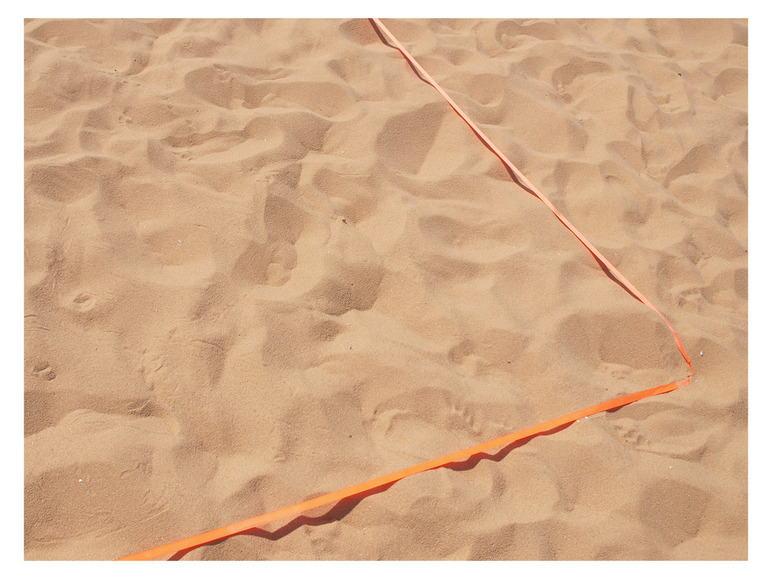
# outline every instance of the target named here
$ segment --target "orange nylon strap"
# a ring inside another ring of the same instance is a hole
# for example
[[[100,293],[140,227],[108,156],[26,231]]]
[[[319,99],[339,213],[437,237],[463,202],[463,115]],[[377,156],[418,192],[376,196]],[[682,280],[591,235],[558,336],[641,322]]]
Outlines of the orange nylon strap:
[[[691,363],[674,329],[657,308],[636,289],[555,207],[506,157],[463,112],[378,19],[370,19],[373,23],[393,44],[424,78],[430,84],[438,91],[477,135],[512,172],[525,188],[529,190],[548,206],[553,213],[606,268],[611,275],[637,299],[658,314],[671,330],[678,348],[689,368],[688,377],[683,380],[629,394],[585,408],[511,434],[434,459],[278,510],[118,559],[123,560],[150,560],[206,544],[270,523],[371,491],[413,475],[467,459],[473,456],[546,433],[592,415],[621,407],[645,398],[669,392],[688,384],[693,374]]]
[[[628,280],[617,269],[613,264],[606,259],[594,245],[579,232],[576,228],[553,204],[496,146],[460,108],[452,99],[421,66],[379,19],[370,19],[387,38],[392,42],[394,46],[423,77],[425,81],[438,91],[460,117],[466,122],[475,133],[510,170],[520,182],[519,184],[532,193],[547,206],[562,224],[603,264],[616,280],[632,294],[638,300],[659,315],[671,331],[677,347],[687,364],[691,375],[692,369],[691,363],[675,330],[661,312]]]
[[[237,534],[247,530],[298,514],[376,489],[415,474],[442,467],[454,462],[462,461],[479,454],[548,432],[594,414],[614,409],[648,397],[669,392],[683,386],[686,381],[668,384],[626,395],[568,414],[508,435],[437,458],[312,499],[265,514],[128,556],[117,560],[150,560],[192,548]]]

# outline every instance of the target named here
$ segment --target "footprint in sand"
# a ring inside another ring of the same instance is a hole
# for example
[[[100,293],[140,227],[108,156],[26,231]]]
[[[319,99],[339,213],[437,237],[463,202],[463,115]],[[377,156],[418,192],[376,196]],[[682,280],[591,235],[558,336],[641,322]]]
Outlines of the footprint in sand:
[[[56,373],[53,369],[48,362],[40,362],[33,365],[32,370],[33,374],[42,378],[48,381],[53,381],[56,377]]]

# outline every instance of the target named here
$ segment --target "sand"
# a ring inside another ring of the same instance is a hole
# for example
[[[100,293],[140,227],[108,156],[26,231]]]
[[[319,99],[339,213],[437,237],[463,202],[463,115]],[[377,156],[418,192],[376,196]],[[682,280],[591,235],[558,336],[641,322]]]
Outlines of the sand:
[[[420,81],[399,53],[382,42],[368,20],[25,20],[24,373],[24,553],[27,560],[110,560],[279,508],[488,440],[609,398],[683,378],[688,372],[663,321],[608,278],[593,258],[539,201],[516,185],[502,165],[430,86]],[[184,560],[742,560],[748,558],[748,20],[384,20],[385,24],[494,142],[673,324],[694,364],[695,379],[685,388],[596,416],[481,460],[412,476],[381,492],[180,554]]]

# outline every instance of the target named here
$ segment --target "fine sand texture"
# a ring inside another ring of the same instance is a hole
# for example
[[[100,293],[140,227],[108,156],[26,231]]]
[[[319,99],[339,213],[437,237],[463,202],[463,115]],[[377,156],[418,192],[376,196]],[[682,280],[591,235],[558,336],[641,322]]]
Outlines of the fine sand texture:
[[[538,199],[524,190],[448,105],[365,20],[25,20],[24,541],[26,559],[113,559],[261,514],[483,442],[617,396],[685,378],[689,372],[665,323],[607,276],[593,257]],[[688,387],[589,418],[511,449],[407,478],[386,489],[174,556],[186,560],[401,560],[748,559],[748,371],[747,20],[385,20],[385,24],[500,149],[674,325],[695,368]]]

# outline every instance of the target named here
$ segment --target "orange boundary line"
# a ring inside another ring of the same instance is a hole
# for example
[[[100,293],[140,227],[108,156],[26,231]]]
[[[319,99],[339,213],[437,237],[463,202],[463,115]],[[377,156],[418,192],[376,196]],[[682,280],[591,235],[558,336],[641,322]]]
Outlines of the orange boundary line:
[[[675,382],[630,394],[591,406],[508,435],[437,458],[364,482],[287,507],[265,514],[128,556],[117,560],[151,560],[170,554],[200,546],[218,540],[282,519],[295,515],[382,487],[412,475],[442,467],[454,462],[461,461],[482,453],[548,432],[594,414],[615,409],[648,397],[669,392],[685,385],[686,381]]]
[[[637,299],[660,316],[672,333],[678,349],[692,372],[691,363],[675,330],[661,312],[606,258],[599,251],[589,240],[583,236],[554,205],[496,146],[460,108],[453,100],[420,65],[379,19],[370,19],[394,45],[417,71],[423,76],[425,81],[438,91],[456,112],[516,177],[516,182],[543,202],[566,228],[575,236],[606,269],[610,276],[615,279]]]
[[[688,384],[693,374],[691,363],[675,330],[659,310],[628,281],[556,208],[507,158],[482,132],[397,40],[379,19],[370,19],[375,28],[389,39],[408,61],[445,99],[477,135],[512,172],[521,186],[538,197],[596,258],[606,269],[607,274],[615,279],[637,299],[659,315],[671,331],[677,347],[689,369],[689,375],[683,380],[629,394],[591,406],[505,436],[486,442],[336,491],[268,513],[124,557],[117,560],[149,560],[190,549],[323,506],[343,500],[396,482],[406,477],[467,459],[475,455],[543,434],[595,414],[615,409],[645,398],[669,392]]]

